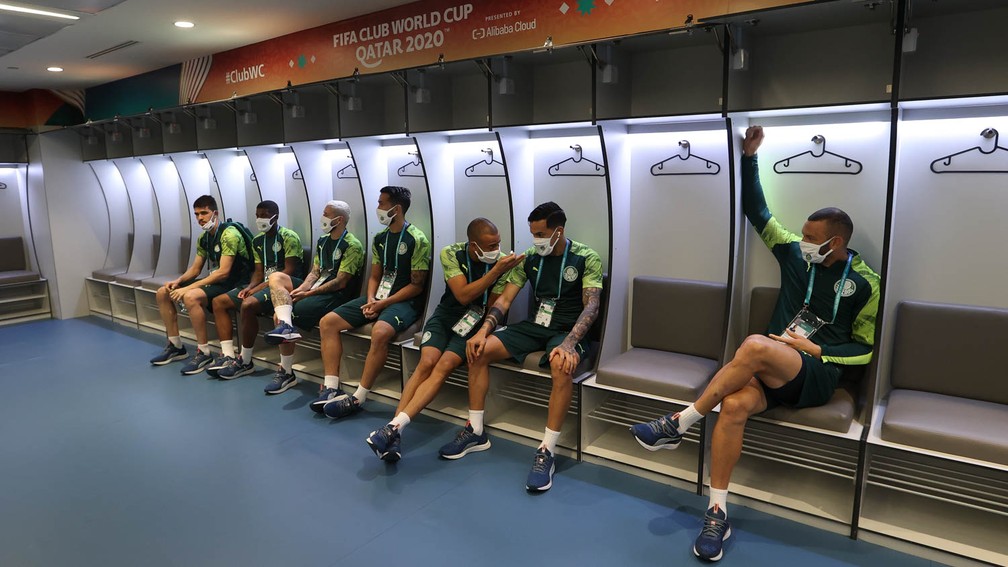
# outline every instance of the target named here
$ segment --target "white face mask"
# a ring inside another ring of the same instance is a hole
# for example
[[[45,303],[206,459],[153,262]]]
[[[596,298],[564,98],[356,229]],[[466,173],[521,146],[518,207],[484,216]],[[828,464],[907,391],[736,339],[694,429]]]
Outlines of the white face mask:
[[[799,241],[802,257],[808,264],[818,264],[823,262],[824,260],[833,250],[829,249],[824,255],[819,252],[822,247],[827,245],[834,239],[831,238],[821,244],[817,244]]]
[[[331,219],[323,215],[321,218],[320,225],[321,231],[323,234],[327,234],[337,227],[338,223],[338,219]]]
[[[203,231],[207,231],[207,232],[211,231],[214,227],[216,223],[217,215],[215,212],[208,221],[204,224],[200,225]]]
[[[277,216],[275,214],[273,217],[267,218],[256,218],[255,220],[257,228],[259,232],[265,232],[269,231],[272,227]]]
[[[538,255],[543,256],[547,256],[551,254],[555,248],[556,242],[553,241],[553,237],[557,235],[559,228],[558,226],[550,237],[540,238],[533,238],[533,245]]]
[[[478,244],[474,240],[473,243],[476,248],[476,255],[478,259],[484,263],[491,265],[495,264],[501,255],[501,250],[499,249],[487,252],[484,252]]]
[[[385,226],[388,226],[396,216],[395,214],[390,214],[388,213],[396,207],[394,206],[385,210],[381,209],[377,209],[377,214],[379,223]]]

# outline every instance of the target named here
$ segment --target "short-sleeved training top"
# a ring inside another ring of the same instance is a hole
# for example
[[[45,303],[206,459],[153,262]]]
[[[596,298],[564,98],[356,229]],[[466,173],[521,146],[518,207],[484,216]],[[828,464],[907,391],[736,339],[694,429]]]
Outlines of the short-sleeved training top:
[[[507,274],[508,282],[520,287],[524,286],[527,281],[532,284],[536,310],[543,299],[557,299],[549,328],[559,332],[571,330],[584,308],[583,297],[583,290],[591,288],[601,289],[603,285],[601,259],[595,251],[586,245],[566,238],[566,242],[558,242],[556,246],[567,245],[566,260],[563,255],[542,257],[536,254],[534,246],[525,251],[525,260]]]

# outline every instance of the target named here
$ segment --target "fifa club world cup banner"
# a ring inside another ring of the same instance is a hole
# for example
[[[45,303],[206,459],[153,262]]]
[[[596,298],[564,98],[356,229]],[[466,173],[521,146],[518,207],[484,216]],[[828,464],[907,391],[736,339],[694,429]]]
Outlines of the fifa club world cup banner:
[[[690,14],[693,22],[706,18],[802,3],[791,0],[424,0],[303,31],[186,62],[181,71],[180,104],[220,100],[279,89],[289,84],[299,85],[352,76],[357,69],[362,75],[435,64],[441,60],[450,62],[541,48],[550,37],[554,47],[684,26]]]

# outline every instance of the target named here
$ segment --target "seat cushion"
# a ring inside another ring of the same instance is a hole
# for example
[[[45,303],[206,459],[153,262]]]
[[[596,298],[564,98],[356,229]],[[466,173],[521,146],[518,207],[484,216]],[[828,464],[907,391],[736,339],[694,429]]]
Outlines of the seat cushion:
[[[149,290],[156,291],[165,284],[178,278],[180,274],[176,274],[172,275],[166,275],[156,276],[143,280],[141,287]]]
[[[152,277],[154,273],[150,272],[127,272],[115,276],[113,280],[116,283],[135,287],[141,285],[143,281]]]
[[[36,272],[25,270],[13,270],[9,271],[0,272],[0,285],[12,284],[30,282],[36,281],[40,279],[40,275]]]
[[[1001,464],[1008,465],[1008,405],[911,390],[895,389],[890,392],[888,403],[882,421],[881,436],[884,440],[930,450]]]
[[[718,368],[718,364],[716,360],[689,355],[642,348],[632,348],[626,352],[600,365],[597,371],[597,383],[643,393],[684,401],[692,401],[698,397]]]
[[[0,238],[0,272],[26,271],[27,265],[23,240],[21,237],[9,237],[5,238]]]
[[[719,359],[724,348],[725,334],[727,288],[724,283],[685,280],[646,276],[636,276],[633,281],[633,290],[631,328],[631,347],[676,352],[706,358]]]
[[[115,276],[123,274],[127,271],[127,267],[114,267],[112,268],[106,268],[92,272],[92,276],[94,279],[108,282],[113,281]]]
[[[854,392],[855,386],[851,384],[843,384],[834,393],[830,400],[823,406],[801,408],[799,409],[778,406],[760,414],[760,416],[779,421],[807,426],[820,429],[845,433],[849,431],[855,412],[855,397]]]

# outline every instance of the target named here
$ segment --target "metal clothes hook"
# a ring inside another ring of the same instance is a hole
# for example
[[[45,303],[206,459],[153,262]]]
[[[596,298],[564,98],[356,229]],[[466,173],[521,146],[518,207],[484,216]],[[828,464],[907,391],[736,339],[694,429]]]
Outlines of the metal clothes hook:
[[[580,144],[574,144],[569,147],[576,152],[576,157],[572,159],[575,162],[580,162],[582,158],[582,148]]]
[[[485,163],[490,164],[494,163],[493,162],[493,149],[491,148],[485,148],[487,149],[483,149],[480,151],[488,155],[485,159]]]

